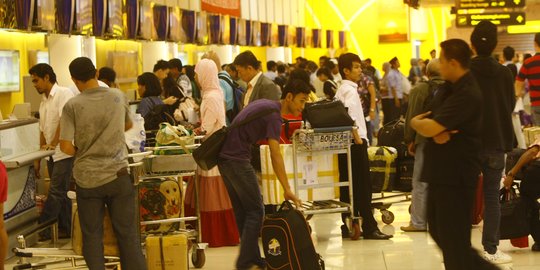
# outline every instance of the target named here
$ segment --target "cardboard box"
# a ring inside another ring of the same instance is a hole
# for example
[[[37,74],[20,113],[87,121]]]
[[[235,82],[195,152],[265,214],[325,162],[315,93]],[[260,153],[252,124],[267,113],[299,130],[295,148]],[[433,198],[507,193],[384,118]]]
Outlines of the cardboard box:
[[[525,128],[523,131],[525,139],[526,146],[530,146],[535,141],[538,139],[540,139],[540,127],[532,127],[528,128]]]
[[[151,235],[146,238],[146,252],[147,266],[148,270],[184,270],[188,269],[188,240],[186,234],[172,234],[174,235],[156,236]]]

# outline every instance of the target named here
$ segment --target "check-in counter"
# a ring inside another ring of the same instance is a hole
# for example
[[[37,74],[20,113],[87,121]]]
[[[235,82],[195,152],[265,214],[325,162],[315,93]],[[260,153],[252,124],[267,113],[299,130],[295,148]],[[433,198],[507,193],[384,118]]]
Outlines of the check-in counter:
[[[27,120],[13,120],[0,122],[0,159],[6,166],[8,173],[8,194],[6,203],[4,205],[4,213],[5,225],[8,232],[9,240],[9,250],[16,245],[16,235],[37,221],[38,215],[35,199],[36,185],[36,180],[33,167],[34,160],[54,154],[54,151],[39,150],[39,128],[37,119],[29,119]],[[27,239],[31,241],[27,244],[32,244],[32,239]]]

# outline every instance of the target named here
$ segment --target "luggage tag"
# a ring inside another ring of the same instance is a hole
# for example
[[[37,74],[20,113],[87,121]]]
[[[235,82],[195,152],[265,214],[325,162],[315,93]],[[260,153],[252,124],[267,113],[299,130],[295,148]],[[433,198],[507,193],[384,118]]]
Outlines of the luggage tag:
[[[311,156],[307,156],[307,160],[303,165],[302,167],[303,169],[302,173],[303,177],[303,184],[308,185],[318,184],[317,177],[317,164],[313,161]]]

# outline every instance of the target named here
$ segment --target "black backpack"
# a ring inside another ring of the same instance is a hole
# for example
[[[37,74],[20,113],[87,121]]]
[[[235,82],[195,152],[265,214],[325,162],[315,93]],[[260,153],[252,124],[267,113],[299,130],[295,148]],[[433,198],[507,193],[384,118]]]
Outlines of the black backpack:
[[[169,106],[166,104],[156,104],[151,98],[150,101],[152,104],[152,108],[144,117],[144,126],[145,130],[159,130],[159,124],[163,122],[168,122],[173,125],[176,124],[174,119],[169,113]]]
[[[237,83],[233,81],[227,76],[223,74],[219,74],[218,76],[220,80],[224,80],[226,83],[230,85],[233,90],[233,108],[227,111],[226,112],[227,119],[231,122],[232,122],[234,118],[238,115],[242,108],[242,98],[244,94],[244,92]]]
[[[284,201],[279,210],[274,214],[268,215],[264,221],[261,233],[262,242],[268,269],[312,270],[325,270],[324,262],[321,257],[316,251],[310,235],[310,230],[305,218],[301,212],[294,209],[288,201]]]

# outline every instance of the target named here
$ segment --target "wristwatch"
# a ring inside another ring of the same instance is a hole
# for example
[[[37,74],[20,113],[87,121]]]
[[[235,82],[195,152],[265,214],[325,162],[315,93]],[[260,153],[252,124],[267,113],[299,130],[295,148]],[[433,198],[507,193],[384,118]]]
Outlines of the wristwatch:
[[[510,172],[506,175],[509,176],[514,177],[515,176],[514,173]]]
[[[375,112],[375,109],[370,109],[371,112]]]

